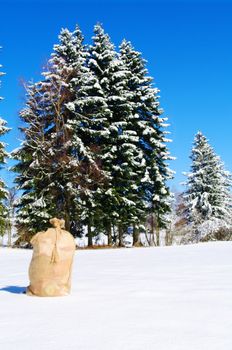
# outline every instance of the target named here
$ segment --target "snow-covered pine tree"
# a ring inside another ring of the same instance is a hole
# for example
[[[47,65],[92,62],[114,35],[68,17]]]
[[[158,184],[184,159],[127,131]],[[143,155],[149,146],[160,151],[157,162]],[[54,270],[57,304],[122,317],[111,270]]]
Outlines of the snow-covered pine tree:
[[[43,181],[43,171],[45,174],[45,165],[49,155],[46,148],[46,143],[44,135],[45,131],[46,120],[44,116],[46,111],[43,108],[43,99],[41,91],[41,83],[36,83],[27,87],[27,100],[26,107],[20,113],[20,117],[24,125],[19,128],[23,134],[24,139],[19,147],[11,153],[11,156],[18,161],[11,169],[18,174],[15,179],[18,189],[22,191],[21,197],[16,200],[17,214],[16,223],[19,236],[17,243],[28,241],[36,231],[45,229],[48,220],[51,216],[51,211],[54,206],[50,207],[50,202],[44,192],[46,189],[46,185]]]
[[[90,48],[90,53],[88,62],[91,70],[98,79],[111,113],[109,121],[110,124],[109,129],[110,134],[106,143],[102,145],[102,167],[110,176],[110,180],[106,184],[106,188],[99,192],[99,202],[103,204],[102,212],[105,214],[103,220],[110,239],[112,226],[117,226],[118,230],[119,246],[123,245],[123,235],[129,225],[138,225],[140,218],[139,214],[143,206],[143,202],[140,194],[138,188],[144,172],[144,168],[143,155],[138,146],[139,139],[135,129],[132,127],[135,116],[133,114],[133,106],[130,100],[130,92],[127,86],[127,82],[131,74],[117,53],[109,37],[104,31],[101,25],[97,24],[94,29],[93,45]]]
[[[2,234],[5,227],[5,219],[7,215],[7,209],[4,203],[4,202],[7,198],[8,193],[7,191],[5,182],[1,179],[0,180],[0,230]],[[6,145],[4,142],[0,142],[0,170],[6,162],[6,158],[8,154],[5,149]],[[0,119],[0,136],[2,136],[6,134],[10,129],[6,126],[7,122],[1,118]],[[0,71],[0,77],[5,74],[4,73]],[[4,98],[0,97],[0,101]],[[2,66],[3,65],[0,65],[0,70]],[[1,86],[1,82],[0,80],[0,84]]]
[[[139,147],[143,154],[143,158],[145,162],[145,173],[140,185],[140,190],[143,195],[146,206],[146,213],[150,216],[152,236],[154,236],[154,231],[156,231],[156,244],[159,245],[159,230],[166,226],[166,222],[167,214],[170,210],[170,192],[166,181],[171,178],[173,174],[168,167],[167,160],[173,159],[168,151],[166,143],[171,141],[165,137],[169,132],[165,130],[168,125],[166,122],[167,118],[160,117],[163,112],[159,107],[159,90],[153,86],[153,79],[148,75],[148,71],[146,67],[146,62],[142,57],[140,52],[135,51],[131,43],[125,40],[123,40],[120,46],[120,56],[125,65],[130,72],[130,77],[127,81],[127,87],[129,91],[130,102],[133,109],[131,114],[133,115],[131,122],[130,128],[135,131],[139,138]],[[138,234],[134,233],[134,242],[138,241]]]
[[[78,150],[72,142],[75,138],[72,122],[73,115],[66,105],[76,99],[71,80],[78,79],[85,61],[85,56],[83,44],[83,37],[78,26],[72,34],[66,29],[62,30],[59,37],[60,43],[54,46],[54,52],[48,64],[47,71],[43,72],[44,80],[29,87],[28,92],[27,106],[21,113],[21,117],[26,126],[22,128],[25,138],[20,148],[14,152],[14,157],[20,161],[13,169],[20,174],[15,178],[19,186],[24,192],[18,204],[18,223],[32,233],[41,228],[46,224],[48,217],[58,214],[66,219],[66,228],[70,229],[71,223],[71,217],[74,221],[78,213],[78,204],[76,200],[79,190],[81,170],[77,154]]]
[[[220,225],[222,227],[231,224],[231,215],[232,201],[230,189],[231,185],[231,174],[223,168],[224,166],[219,156],[217,156],[204,135],[200,132],[198,132],[195,137],[190,158],[192,162],[190,172],[184,174],[187,176],[186,189],[183,195],[185,206],[185,214],[189,224],[191,225],[191,234],[187,238],[191,241],[195,242],[205,238],[204,237],[207,233],[206,226],[209,226],[209,231],[213,232],[213,226],[215,226],[215,230],[218,230]]]
[[[75,90],[82,87],[76,83],[74,90],[73,81],[80,83],[80,78],[83,74],[86,58],[86,49],[83,44],[84,39],[80,29],[77,25],[75,31],[72,33],[66,29],[62,30],[59,37],[60,43],[54,46],[54,52],[49,62],[48,71],[43,73],[46,79],[43,84],[44,92],[43,92],[46,97],[46,109],[52,117],[49,130],[46,133],[49,148],[52,152],[51,159],[47,172],[48,176],[47,180],[48,184],[48,190],[53,193],[53,200],[56,204],[55,210],[59,212],[64,218],[66,222],[66,227],[69,231],[78,218],[83,210],[77,201],[81,184],[83,174],[79,160],[80,154],[83,150],[83,144],[76,132],[74,126],[76,122],[73,114],[68,107],[68,104],[74,101],[76,97]]]
[[[78,219],[83,223],[87,225],[88,233],[88,244],[90,247],[93,243],[92,239],[102,228],[102,215],[103,217],[102,205],[99,201],[99,194],[104,190],[106,181],[109,181],[109,174],[102,169],[102,161],[104,145],[109,144],[109,125],[111,118],[111,112],[108,107],[107,102],[97,76],[95,76],[88,66],[85,64],[80,66],[79,75],[74,77],[70,82],[70,86],[75,97],[74,101],[67,104],[67,107],[73,116],[68,123],[72,129],[73,136],[72,139],[72,148],[76,157],[80,172],[80,182],[79,191],[76,197],[76,201],[79,205],[81,214]]]

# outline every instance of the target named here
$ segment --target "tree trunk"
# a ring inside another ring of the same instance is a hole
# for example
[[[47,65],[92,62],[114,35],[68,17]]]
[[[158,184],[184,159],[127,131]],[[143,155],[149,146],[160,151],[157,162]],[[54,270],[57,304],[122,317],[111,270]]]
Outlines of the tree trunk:
[[[165,238],[165,245],[168,246],[172,245],[173,241],[173,237],[171,224],[169,225],[171,226],[166,229]]]
[[[117,231],[115,225],[113,225],[112,228],[112,241],[115,246],[117,243]]]
[[[108,238],[108,245],[111,246],[112,244],[112,233],[111,224],[112,223],[108,222],[106,224],[106,234]]]
[[[66,196],[65,199],[65,205],[64,214],[65,226],[66,230],[70,232],[71,223],[70,214],[70,200],[69,196]]]
[[[154,246],[155,244],[154,236],[155,232],[155,225],[154,220],[154,216],[152,213],[151,227],[151,231],[150,242],[150,246]]]
[[[123,247],[124,246],[123,241],[123,229],[122,224],[119,224],[118,227],[118,238],[119,242],[118,246],[121,247]]]
[[[65,218],[64,216],[65,224],[65,229],[70,232],[70,228],[71,224],[70,217],[69,213],[65,210],[65,215],[64,213]]]
[[[93,246],[93,240],[91,226],[91,220],[89,220],[88,227],[88,245],[89,247]]]
[[[160,230],[158,226],[156,228],[156,245],[159,246],[160,246]]]
[[[155,225],[156,241],[156,246],[160,246],[160,232],[159,221],[159,217],[158,214],[155,221]]]
[[[12,229],[10,221],[9,220],[8,231],[8,243],[7,243],[9,248],[10,246],[11,248],[12,242],[11,238],[12,234]]]
[[[167,229],[165,235],[165,246],[169,246],[170,245],[169,242],[170,241],[169,237],[170,233],[169,229]]]
[[[140,236],[139,231],[135,224],[133,224],[133,246],[139,246],[140,244]]]

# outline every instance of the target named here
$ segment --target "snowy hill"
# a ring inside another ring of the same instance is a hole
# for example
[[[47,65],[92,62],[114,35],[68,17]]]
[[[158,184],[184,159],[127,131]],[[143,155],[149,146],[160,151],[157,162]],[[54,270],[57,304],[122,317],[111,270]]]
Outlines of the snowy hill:
[[[198,350],[232,350],[232,242],[216,242],[196,245],[156,248],[143,248],[108,250],[87,250],[77,251],[74,266],[72,295],[68,297],[58,298],[48,298],[28,297],[20,292],[28,284],[27,271],[31,256],[31,251],[27,250],[0,248],[0,257],[1,274],[0,281],[0,349],[7,350],[60,350]]]

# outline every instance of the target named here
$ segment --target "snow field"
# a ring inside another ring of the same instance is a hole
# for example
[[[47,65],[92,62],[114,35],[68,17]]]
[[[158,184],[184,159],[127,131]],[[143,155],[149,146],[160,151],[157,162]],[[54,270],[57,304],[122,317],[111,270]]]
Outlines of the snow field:
[[[32,350],[73,350],[197,350],[232,350],[232,242],[215,242],[188,246],[153,248],[114,249],[104,250],[78,250],[75,257],[72,294],[68,297],[48,298],[29,297],[19,293],[28,283],[27,271],[31,256],[31,250],[10,249],[4,248],[0,249],[0,264],[1,268],[0,287],[0,350]]]

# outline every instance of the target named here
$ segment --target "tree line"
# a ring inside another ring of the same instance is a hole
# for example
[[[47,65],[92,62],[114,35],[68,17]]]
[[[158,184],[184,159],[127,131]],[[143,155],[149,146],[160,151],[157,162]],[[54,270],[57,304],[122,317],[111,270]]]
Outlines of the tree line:
[[[125,237],[129,232],[133,237],[133,245],[140,245],[140,233],[150,234],[150,243],[160,245],[160,230],[164,229],[168,232],[172,220],[173,210],[180,212],[179,218],[184,218],[185,226],[191,227],[194,237],[199,237],[198,227],[202,222],[212,218],[223,220],[224,216],[230,213],[230,174],[226,172],[216,155],[211,160],[209,150],[202,153],[198,160],[193,159],[192,175],[188,175],[187,190],[182,196],[182,211],[178,205],[174,205],[168,182],[173,176],[168,163],[171,158],[167,145],[168,124],[159,103],[159,90],[154,86],[153,79],[149,76],[145,61],[140,52],[136,51],[129,41],[123,40],[117,50],[102,25],[98,24],[94,28],[94,34],[91,45],[85,44],[83,35],[78,25],[73,32],[63,28],[59,36],[59,43],[55,45],[48,63],[41,73],[41,80],[35,83],[29,83],[26,88],[26,104],[20,113],[23,141],[19,148],[11,152],[11,156],[16,162],[12,169],[16,173],[15,182],[21,194],[15,204],[18,242],[28,242],[35,232],[46,229],[49,218],[57,216],[65,219],[67,229],[75,236],[87,235],[89,246],[93,245],[93,238],[103,232],[107,237],[107,244],[123,246]],[[5,185],[1,181],[0,190],[1,210],[7,212],[5,203],[7,196]],[[207,161],[215,169],[211,173],[207,169],[203,175],[197,173],[197,165],[202,172],[202,163]],[[0,159],[3,164],[6,157],[5,145],[0,143]],[[4,120],[1,121],[1,136],[9,131]],[[200,132],[196,137],[201,139],[199,149],[208,142]],[[193,194],[202,190],[203,195],[198,198]],[[198,183],[200,179],[207,182],[207,186]],[[6,213],[1,212],[0,215],[5,221]],[[211,176],[214,182],[210,186]]]

